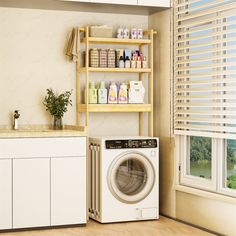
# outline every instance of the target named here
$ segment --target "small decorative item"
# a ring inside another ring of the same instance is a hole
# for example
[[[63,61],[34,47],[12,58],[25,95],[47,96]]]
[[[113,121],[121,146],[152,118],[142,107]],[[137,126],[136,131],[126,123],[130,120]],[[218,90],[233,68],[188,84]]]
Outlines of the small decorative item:
[[[117,38],[123,38],[124,36],[124,29],[121,27],[119,27],[117,31]]]
[[[139,28],[137,31],[137,38],[139,39],[143,39],[143,29]]]
[[[127,27],[124,29],[124,33],[123,38],[125,39],[129,39],[130,37],[130,31]]]
[[[52,116],[54,116],[54,122],[53,129],[58,130],[62,130],[63,128],[63,124],[62,119],[64,115],[64,114],[67,110],[68,105],[72,106],[72,101],[70,98],[72,91],[66,91],[66,92],[59,95],[56,95],[53,91],[52,89],[47,89],[47,95],[44,100],[43,104],[46,106],[46,111],[49,111]]]
[[[131,39],[137,39],[137,29],[136,28],[132,28],[131,31]]]

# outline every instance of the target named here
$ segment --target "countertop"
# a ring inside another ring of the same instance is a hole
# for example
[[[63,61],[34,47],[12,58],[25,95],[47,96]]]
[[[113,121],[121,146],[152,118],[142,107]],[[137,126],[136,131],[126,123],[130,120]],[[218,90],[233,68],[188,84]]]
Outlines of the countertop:
[[[83,137],[87,136],[85,127],[74,126],[72,125],[65,125],[63,129],[64,130],[53,130],[52,127],[44,125],[21,125],[18,130],[13,130],[12,127],[6,126],[0,126],[0,138],[16,138],[37,137],[76,137],[80,136]]]

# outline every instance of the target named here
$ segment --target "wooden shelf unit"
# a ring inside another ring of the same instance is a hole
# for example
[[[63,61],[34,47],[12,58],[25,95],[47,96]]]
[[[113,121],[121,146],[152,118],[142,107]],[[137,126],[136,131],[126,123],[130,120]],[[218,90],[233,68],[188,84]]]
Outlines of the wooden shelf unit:
[[[127,112],[125,113],[132,112],[151,112],[151,104],[88,104],[88,106],[85,104],[80,104],[79,108],[78,109],[80,113],[86,112],[87,108],[88,110],[88,111],[93,113],[110,112]]]
[[[85,113],[86,118],[85,123],[86,129],[89,125],[88,123],[89,113],[99,113],[106,112],[104,113],[125,112],[132,112],[139,113],[139,135],[144,135],[144,113],[148,113],[148,135],[153,136],[153,79],[154,74],[153,65],[153,50],[154,34],[157,33],[153,30],[144,31],[144,35],[149,39],[134,39],[103,38],[89,37],[89,26],[84,28],[79,28],[79,33],[83,32],[84,36],[81,41],[81,43],[85,44],[85,67],[80,66],[80,61],[77,62],[77,125],[80,125],[81,119],[80,121],[81,113]],[[148,104],[88,104],[89,98],[88,90],[89,92],[90,72],[113,73],[134,73],[138,74],[140,81],[144,81],[145,75],[146,73],[149,78],[148,82],[149,86],[148,91]],[[95,44],[102,44],[137,45],[142,53],[144,45],[149,48],[149,64],[150,68],[141,69],[125,68],[99,68],[89,67],[89,53],[90,45]],[[81,103],[81,95],[80,74],[85,72],[85,86],[86,90],[85,95],[85,103]]]

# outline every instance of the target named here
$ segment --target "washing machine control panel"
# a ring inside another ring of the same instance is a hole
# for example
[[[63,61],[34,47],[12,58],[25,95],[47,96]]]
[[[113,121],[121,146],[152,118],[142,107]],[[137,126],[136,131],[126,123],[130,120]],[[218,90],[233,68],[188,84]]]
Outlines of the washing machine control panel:
[[[134,139],[132,140],[106,140],[105,143],[106,149],[122,149],[139,148],[157,148],[157,140],[155,139]]]

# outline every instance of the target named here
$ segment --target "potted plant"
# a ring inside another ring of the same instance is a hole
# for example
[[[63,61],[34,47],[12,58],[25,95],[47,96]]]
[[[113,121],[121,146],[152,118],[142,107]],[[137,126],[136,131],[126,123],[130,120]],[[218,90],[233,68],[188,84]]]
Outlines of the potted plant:
[[[46,107],[46,111],[49,111],[50,113],[54,118],[54,120],[53,129],[58,130],[62,130],[63,128],[63,124],[62,119],[64,115],[68,108],[68,105],[72,106],[72,101],[70,98],[72,91],[67,91],[64,93],[58,95],[54,93],[52,89],[47,89],[47,97],[46,95],[43,103]]]

